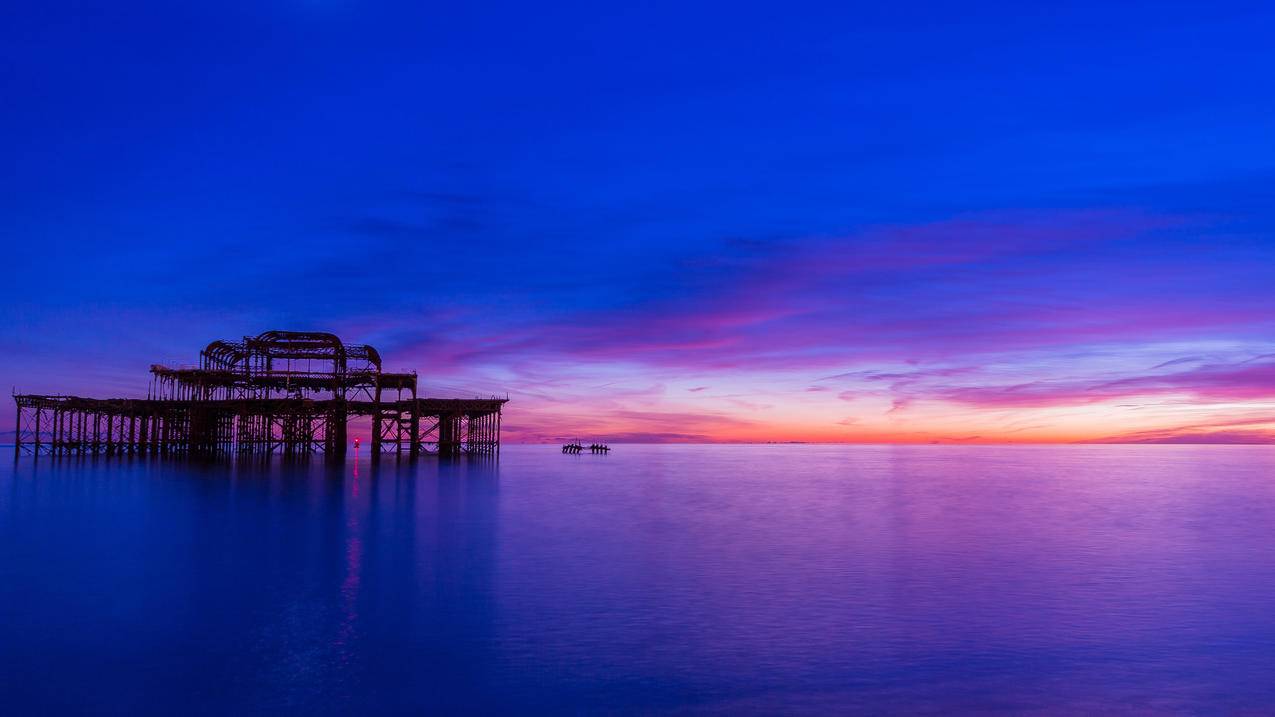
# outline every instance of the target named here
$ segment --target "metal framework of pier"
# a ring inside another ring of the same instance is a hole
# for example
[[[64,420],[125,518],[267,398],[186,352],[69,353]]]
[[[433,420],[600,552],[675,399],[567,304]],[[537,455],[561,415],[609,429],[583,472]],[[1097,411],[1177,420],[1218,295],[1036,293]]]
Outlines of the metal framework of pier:
[[[37,455],[157,455],[310,454],[345,455],[350,418],[371,418],[371,455],[494,455],[499,453],[501,412],[507,397],[460,399],[418,397],[416,372],[384,372],[379,354],[371,346],[347,344],[329,333],[272,331],[238,341],[214,341],[201,352],[199,365],[175,367],[151,365],[151,384],[146,399],[101,399],[62,395],[16,395],[15,453]]]

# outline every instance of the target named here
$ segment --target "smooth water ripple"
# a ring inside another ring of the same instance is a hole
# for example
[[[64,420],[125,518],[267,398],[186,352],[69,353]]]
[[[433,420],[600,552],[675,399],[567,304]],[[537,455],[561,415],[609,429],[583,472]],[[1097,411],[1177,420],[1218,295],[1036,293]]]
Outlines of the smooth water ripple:
[[[0,704],[6,714],[102,713],[199,714],[441,713],[984,714],[1212,714],[1275,711],[1275,448],[1254,446],[883,447],[843,446],[620,446],[609,456],[563,456],[555,447],[506,446],[499,463],[383,463],[192,465],[164,461],[23,459],[0,468]]]

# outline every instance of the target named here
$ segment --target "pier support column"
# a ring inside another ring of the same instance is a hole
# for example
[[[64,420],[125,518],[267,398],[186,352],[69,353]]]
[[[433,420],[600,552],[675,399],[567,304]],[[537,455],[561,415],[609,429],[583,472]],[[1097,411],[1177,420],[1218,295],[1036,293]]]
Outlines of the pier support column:
[[[452,413],[444,413],[439,415],[439,439],[438,444],[440,457],[444,456],[451,457],[460,453],[459,427],[460,422],[458,414]]]
[[[340,457],[346,455],[348,431],[347,427],[348,411],[344,399],[338,401],[327,417],[327,425],[325,431],[325,452],[335,457]]]
[[[415,458],[419,455],[420,449],[419,431],[420,415],[419,408],[414,398],[411,404],[409,423],[409,432],[410,446],[409,453],[410,457]]]
[[[383,417],[381,405],[381,397],[382,393],[380,384],[378,379],[375,387],[374,396],[374,405],[372,413],[372,421],[371,454],[374,459],[379,458],[381,450],[381,437]]]

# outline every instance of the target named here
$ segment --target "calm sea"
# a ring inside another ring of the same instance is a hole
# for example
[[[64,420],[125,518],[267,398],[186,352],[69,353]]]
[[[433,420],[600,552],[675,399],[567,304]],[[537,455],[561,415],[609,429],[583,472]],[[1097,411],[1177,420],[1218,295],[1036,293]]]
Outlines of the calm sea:
[[[606,456],[565,456],[553,447],[507,445],[498,464],[350,460],[344,465],[195,465],[147,460],[6,459],[0,469],[0,712],[7,715],[74,713],[187,714],[463,713],[882,714],[1275,714],[1275,447],[1101,446],[1035,447],[623,446]]]

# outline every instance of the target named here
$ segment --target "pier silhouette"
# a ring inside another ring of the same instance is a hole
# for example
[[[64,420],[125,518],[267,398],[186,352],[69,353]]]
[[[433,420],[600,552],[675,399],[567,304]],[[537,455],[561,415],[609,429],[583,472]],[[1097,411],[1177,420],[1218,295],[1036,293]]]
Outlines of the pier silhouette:
[[[417,397],[417,372],[383,372],[380,354],[369,345],[347,344],[331,333],[271,331],[239,341],[213,341],[201,352],[199,365],[174,367],[152,364],[150,388],[146,399],[111,398],[103,399],[64,395],[14,394],[17,411],[15,454],[50,455],[127,454],[200,455],[321,453],[336,456],[345,455],[350,418],[367,416],[372,421],[371,454],[430,455],[495,454],[499,452],[501,412],[508,397],[460,399]]]

